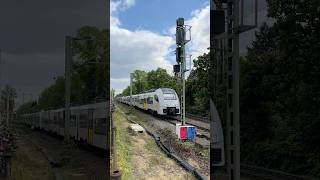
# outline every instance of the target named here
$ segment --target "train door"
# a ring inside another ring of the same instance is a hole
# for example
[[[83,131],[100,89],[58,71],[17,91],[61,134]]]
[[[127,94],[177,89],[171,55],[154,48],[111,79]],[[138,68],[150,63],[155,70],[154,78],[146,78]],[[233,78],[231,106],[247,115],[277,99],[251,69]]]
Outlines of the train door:
[[[75,126],[76,130],[76,139],[79,140],[80,140],[79,137],[79,118],[80,112],[79,114],[77,110],[75,110],[75,118],[76,128]]]
[[[94,111],[93,109],[89,109],[88,112],[88,142],[89,144],[93,144],[93,135],[94,137],[93,128],[93,117]]]
[[[147,97],[148,96],[144,96],[143,102],[143,106],[144,110],[148,110]]]

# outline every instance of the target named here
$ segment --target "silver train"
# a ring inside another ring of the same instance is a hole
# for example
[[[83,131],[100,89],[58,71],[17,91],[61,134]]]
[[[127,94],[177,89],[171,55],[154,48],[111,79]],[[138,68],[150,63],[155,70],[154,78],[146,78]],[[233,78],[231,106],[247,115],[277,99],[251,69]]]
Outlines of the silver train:
[[[89,104],[80,106],[70,107],[70,127],[69,131],[70,137],[79,142],[87,144],[103,149],[107,150],[107,129],[106,125],[109,112],[109,102],[101,102],[99,103]],[[41,129],[50,133],[55,134],[60,136],[64,136],[65,126],[65,109],[56,109],[54,110],[50,110],[33,113],[25,114],[21,115],[22,120],[28,125],[33,128]]]
[[[140,109],[148,111],[152,113],[153,114],[161,115],[176,116],[180,114],[180,105],[179,98],[175,90],[168,88],[158,88],[160,89],[155,89],[144,92],[139,94],[133,95],[132,94],[132,99],[128,96],[119,97],[118,100],[122,103],[126,104],[131,105]]]

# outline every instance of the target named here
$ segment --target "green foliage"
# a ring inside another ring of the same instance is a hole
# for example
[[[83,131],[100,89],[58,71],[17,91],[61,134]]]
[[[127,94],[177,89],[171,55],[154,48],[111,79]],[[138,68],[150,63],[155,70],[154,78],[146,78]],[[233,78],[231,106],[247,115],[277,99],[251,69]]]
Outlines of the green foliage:
[[[43,90],[39,98],[39,100],[38,102],[40,107],[47,108],[58,108],[63,106],[64,104],[64,78],[62,77],[57,77],[55,82],[56,83]]]
[[[198,57],[194,62],[194,69],[192,69],[190,74],[186,82],[186,112],[197,115],[204,116],[208,116],[209,112],[209,93],[208,89],[209,73],[209,68],[210,58],[209,54],[202,54],[204,55]]]
[[[8,99],[9,101],[9,111],[11,111],[12,112],[14,107],[15,99],[17,96],[16,89],[11,87],[8,85],[7,84],[1,92],[0,97],[0,111],[3,113],[7,111]]]
[[[137,94],[150,89],[156,89],[161,87],[165,87],[175,89],[179,95],[177,81],[176,77],[171,76],[167,73],[165,69],[159,68],[157,70],[153,70],[149,72],[146,72],[142,70],[135,70],[133,74],[133,83],[132,92],[133,94]],[[130,86],[129,86],[123,90],[122,95],[126,96],[130,95]]]
[[[240,90],[241,114],[241,137],[242,149],[242,159],[245,161],[268,167],[282,170],[294,173],[306,175],[306,174],[320,177],[320,163],[319,159],[320,146],[319,144],[320,138],[318,129],[320,125],[320,110],[319,112],[320,96],[320,52],[319,37],[320,24],[318,16],[318,10],[320,7],[320,2],[315,0],[307,1],[288,1],[268,0],[269,8],[268,10],[269,16],[275,19],[275,23],[270,27],[264,24],[256,34],[256,40],[252,43],[252,47],[248,48],[248,53],[247,57],[241,60],[241,86]]]

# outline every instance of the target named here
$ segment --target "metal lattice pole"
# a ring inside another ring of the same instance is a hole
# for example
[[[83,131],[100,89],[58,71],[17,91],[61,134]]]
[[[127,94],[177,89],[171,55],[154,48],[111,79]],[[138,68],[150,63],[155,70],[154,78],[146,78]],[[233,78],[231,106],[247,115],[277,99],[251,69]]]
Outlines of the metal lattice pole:
[[[225,51],[226,55],[225,56],[227,64],[227,97],[227,130],[226,134],[227,138],[227,157],[228,161],[227,165],[227,169],[229,176],[228,178],[231,180],[240,180],[240,125],[239,102],[239,40],[239,34],[240,33],[236,32],[239,25],[239,0],[228,1],[227,8],[227,50]]]

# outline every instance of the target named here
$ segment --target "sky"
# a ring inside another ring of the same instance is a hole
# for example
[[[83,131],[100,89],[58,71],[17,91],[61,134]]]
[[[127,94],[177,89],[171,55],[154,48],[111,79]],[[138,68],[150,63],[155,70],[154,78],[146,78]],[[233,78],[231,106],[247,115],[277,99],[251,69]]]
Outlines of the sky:
[[[192,26],[191,31],[192,40],[187,45],[187,54],[191,54],[193,59],[204,53],[208,52],[210,33],[210,4],[209,0],[115,0],[111,0],[110,11],[111,15],[110,19],[111,59],[111,88],[115,89],[116,94],[121,93],[123,89],[129,85],[129,81],[130,73],[137,69],[148,71],[157,69],[158,67],[166,69],[169,74],[172,74],[172,67],[175,62],[175,25],[177,17],[183,17],[185,20],[185,24]],[[240,54],[245,55],[247,47],[254,38],[254,30],[249,31],[240,35]],[[246,0],[245,8],[246,6],[244,22],[248,23],[253,22],[254,15],[252,10],[255,5]],[[259,0],[259,24],[267,20],[266,4],[264,0]]]
[[[206,52],[209,46],[210,16],[209,18],[210,6],[208,0],[190,0],[188,1],[182,0],[112,0],[110,8],[111,15],[110,20],[111,72],[111,88],[115,89],[116,93],[121,93],[122,90],[128,86],[130,73],[137,69],[148,71],[156,69],[159,67],[166,69],[169,74],[172,74],[173,64],[175,64],[175,25],[177,17],[183,17],[185,20],[185,24],[192,26],[191,31],[192,41],[187,44],[188,54],[192,54],[192,57],[196,57]]]
[[[48,0],[30,0],[26,1],[10,0],[0,0],[0,47],[1,51],[0,74],[0,88],[7,84],[17,89],[18,95],[17,102],[21,104],[22,98],[22,93],[26,93],[25,102],[31,99],[30,93],[32,93],[32,99],[36,99],[41,91],[54,82],[54,77],[64,75],[64,37],[67,35],[74,35],[79,28],[85,25],[96,26],[100,28],[107,28],[109,24],[109,3],[105,0]]]

